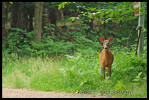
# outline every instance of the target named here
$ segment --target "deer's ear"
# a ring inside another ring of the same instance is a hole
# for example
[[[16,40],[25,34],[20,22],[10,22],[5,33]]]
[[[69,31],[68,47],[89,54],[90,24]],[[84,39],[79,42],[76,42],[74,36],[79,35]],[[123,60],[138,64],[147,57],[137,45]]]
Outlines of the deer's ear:
[[[110,42],[112,39],[112,35],[109,39]]]
[[[100,38],[100,41],[103,42],[104,42],[104,40],[101,36]]]

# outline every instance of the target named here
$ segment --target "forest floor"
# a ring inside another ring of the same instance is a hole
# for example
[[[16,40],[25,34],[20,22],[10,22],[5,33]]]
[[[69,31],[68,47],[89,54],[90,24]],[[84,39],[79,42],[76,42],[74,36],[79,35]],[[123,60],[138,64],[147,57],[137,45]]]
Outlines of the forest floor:
[[[30,90],[24,89],[20,89],[6,88],[2,88],[2,98],[110,98],[104,95],[100,96],[102,95],[97,95],[95,96],[96,95],[82,94],[70,93],[60,92],[56,92],[40,91]]]

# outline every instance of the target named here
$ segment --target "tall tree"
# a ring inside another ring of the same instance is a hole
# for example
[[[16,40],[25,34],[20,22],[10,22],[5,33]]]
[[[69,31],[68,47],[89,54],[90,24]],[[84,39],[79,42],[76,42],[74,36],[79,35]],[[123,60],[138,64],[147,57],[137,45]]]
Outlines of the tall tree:
[[[6,18],[7,14],[6,16],[6,11],[7,5],[6,7],[6,2],[2,2],[2,40],[4,41],[5,40],[5,36],[6,30],[5,31]]]
[[[7,38],[8,34],[7,22],[8,20],[8,14],[10,6],[9,2],[2,2],[2,41],[3,41]]]
[[[42,28],[45,34],[46,33],[48,32],[47,29],[44,28],[47,27],[48,29],[49,25],[48,20],[47,8],[45,6],[43,9],[43,14],[42,18],[43,16],[42,21]]]
[[[52,24],[56,25],[56,14],[57,10],[54,8],[50,8],[52,9],[48,9],[49,14],[50,24]]]
[[[47,4],[48,14],[48,18],[50,22],[50,24],[52,24],[56,25],[57,17],[57,8],[59,3],[60,5],[60,2],[51,2],[47,3],[48,5]]]
[[[19,28],[23,30],[25,30],[27,27],[26,28],[27,24],[27,20],[25,14],[24,3],[22,2],[14,2],[13,6],[13,10],[12,15],[13,18],[12,21],[13,19],[12,24],[12,28]]]
[[[34,21],[35,25],[34,23],[34,29],[36,34],[35,35],[34,41],[37,43],[40,43],[41,39],[41,34],[42,24],[42,20],[43,6],[44,2],[35,2],[35,13],[34,17],[35,15],[34,19],[35,17]]]
[[[32,2],[25,2],[24,5],[25,3],[26,15],[26,16],[28,20],[28,26],[27,31],[29,32],[34,30],[33,25],[34,9],[34,4],[36,3]]]
[[[139,14],[138,25],[139,29],[138,30],[138,38],[139,42],[138,40],[138,44],[137,53],[139,58],[140,56],[140,54],[143,53],[143,52],[144,48],[143,50],[144,46],[144,35],[142,31],[142,29],[144,26],[144,13],[142,16],[142,10],[141,12],[142,6],[143,3],[141,2],[139,2]]]

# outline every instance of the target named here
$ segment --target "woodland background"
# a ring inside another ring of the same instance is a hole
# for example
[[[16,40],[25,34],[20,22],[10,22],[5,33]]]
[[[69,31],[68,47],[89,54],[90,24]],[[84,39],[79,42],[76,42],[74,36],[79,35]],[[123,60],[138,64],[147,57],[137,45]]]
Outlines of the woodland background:
[[[78,91],[81,93],[96,93],[92,91],[111,91],[109,90],[118,91],[122,90],[137,91],[141,94],[133,93],[129,95],[124,93],[122,94],[111,94],[117,97],[147,97],[147,86],[146,82],[147,78],[147,3],[144,1],[141,10],[144,16],[144,26],[142,29],[142,34],[144,34],[143,44],[143,51],[140,57],[136,56],[137,43],[138,39],[138,32],[136,28],[138,24],[138,16],[133,15],[140,8],[133,9],[134,2],[2,2],[2,70],[3,80],[2,78],[3,87],[31,88],[36,90],[55,91],[59,91],[74,92]],[[103,48],[99,38],[102,37],[107,40],[110,36],[114,37],[110,44],[110,49],[114,56],[114,61],[112,67],[112,80],[108,79],[104,80],[100,77],[99,68],[98,55]]]

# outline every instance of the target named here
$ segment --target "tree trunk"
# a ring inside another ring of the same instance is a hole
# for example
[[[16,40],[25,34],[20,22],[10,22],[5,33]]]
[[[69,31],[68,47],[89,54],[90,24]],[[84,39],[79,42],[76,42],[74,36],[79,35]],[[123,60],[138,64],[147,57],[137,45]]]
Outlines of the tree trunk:
[[[34,4],[35,3],[31,2],[32,4],[30,5],[33,5],[33,6],[27,7],[26,8],[26,13],[28,21],[28,27],[27,31],[30,32],[34,30],[33,25],[33,20],[34,14]],[[28,4],[27,3],[27,5],[28,5]]]
[[[43,6],[44,2],[35,2],[35,16],[34,14],[35,18],[34,16],[35,19],[34,24],[35,22],[34,27],[34,29],[36,33],[35,36],[34,40],[36,43],[40,43],[41,41],[41,32],[42,24],[42,20]]]
[[[8,18],[9,6],[9,2],[2,2],[2,41],[6,41],[5,40],[7,37],[9,33],[9,28],[8,30],[9,27],[7,25]]]
[[[28,13],[25,8],[23,4],[23,10],[22,8],[23,15],[22,15],[24,23],[24,30],[26,30],[26,32],[29,32],[29,23],[30,25],[28,18]]]
[[[12,28],[21,28],[19,29],[25,30],[27,25],[27,20],[25,19],[27,19],[24,12],[25,12],[24,5],[24,3],[20,2],[14,2],[13,4],[13,8],[12,17],[13,15],[12,24]]]
[[[29,16],[28,23],[29,21],[29,25],[28,32],[29,32],[34,30],[33,25],[33,21],[34,13],[34,9],[33,8],[29,8],[28,10],[27,8],[27,12]]]
[[[6,7],[6,2],[2,2],[2,41],[3,41],[7,38],[5,36],[6,32],[5,28],[7,15],[6,16],[6,11],[7,5]]]
[[[17,24],[18,14],[19,10],[18,12],[19,7],[17,2],[15,2],[13,3],[12,12],[12,23],[11,24],[12,28],[17,28]]]
[[[61,17],[64,23],[64,27],[65,25],[64,18],[65,20],[64,16],[63,11],[61,8],[60,11]]]
[[[141,16],[142,12],[140,9],[142,9],[142,2],[139,2],[139,15],[138,24],[139,28],[138,33],[138,39],[139,39],[137,51],[137,53],[139,58],[142,52],[143,54],[144,46],[144,35],[142,31],[142,27],[144,27],[144,15],[142,15]]]
[[[44,7],[43,10],[43,14],[42,18],[43,16],[42,21],[42,28],[45,34],[46,32],[47,34],[48,30],[44,28],[47,27],[48,29],[49,26],[48,21],[47,8]]]
[[[28,16],[30,16],[29,19],[29,27],[28,31],[33,31],[34,30],[33,25],[33,15],[34,17],[33,13]]]
[[[50,24],[54,24],[56,27],[56,14],[57,10],[54,8],[52,8],[48,11],[49,13]]]

